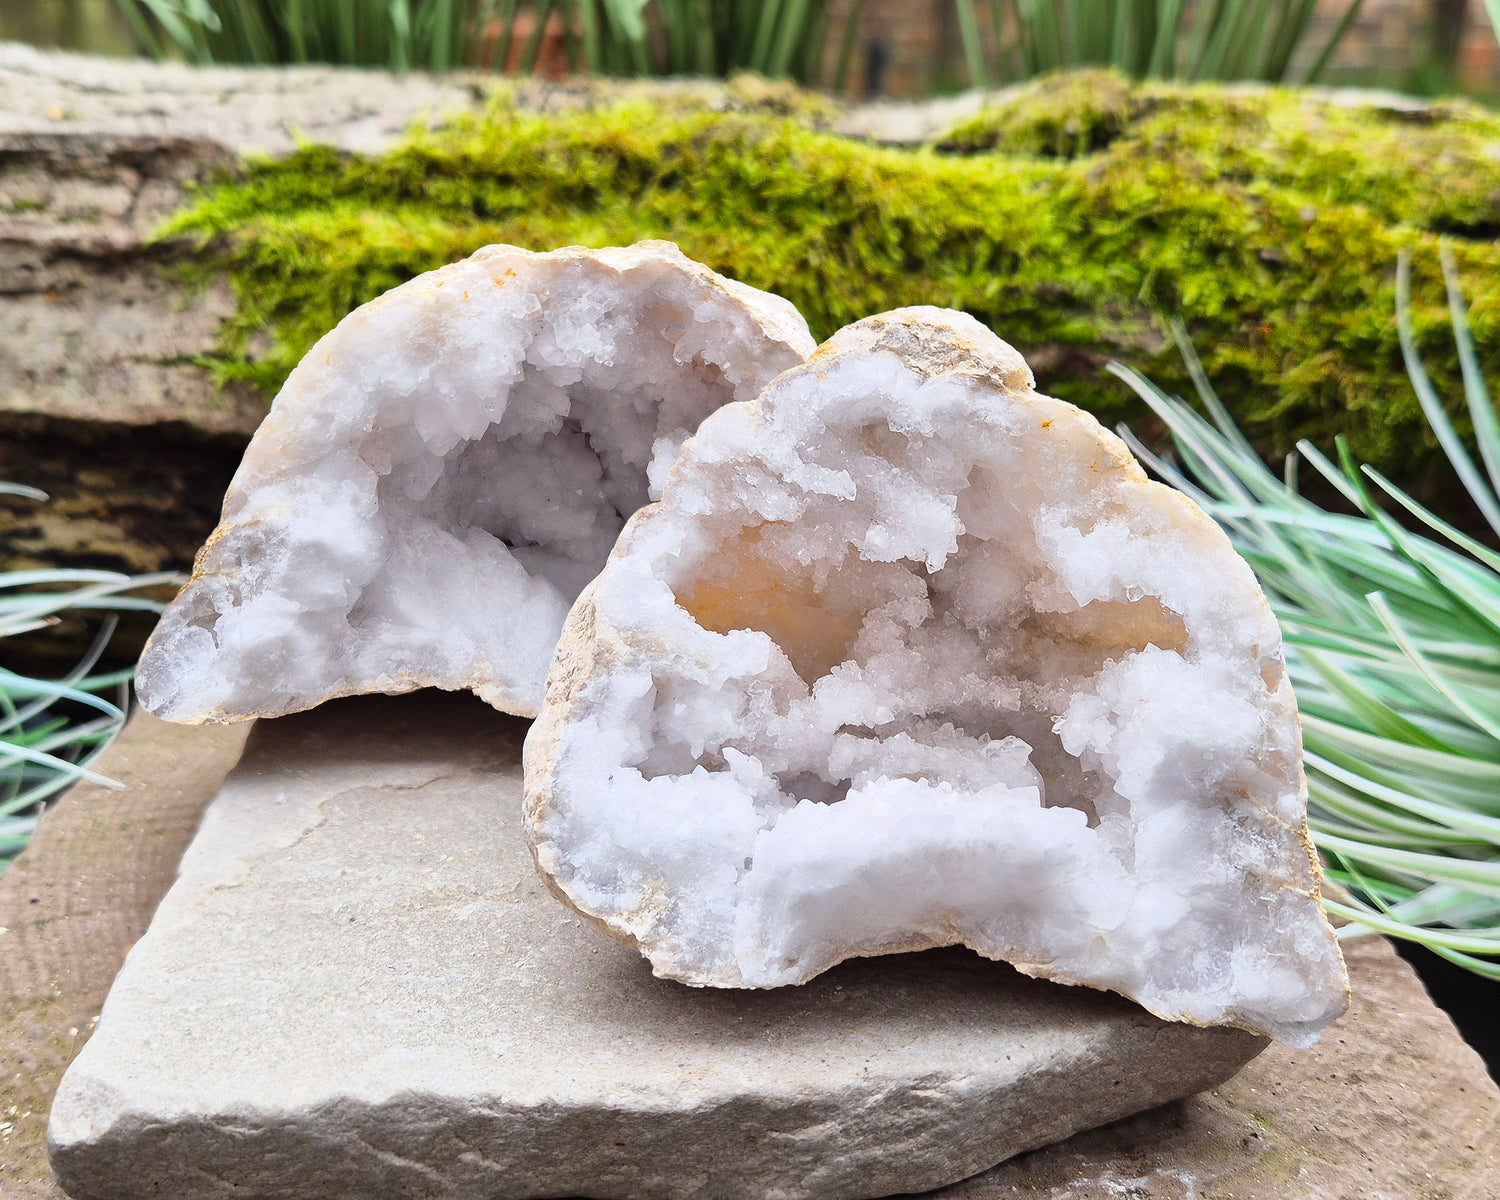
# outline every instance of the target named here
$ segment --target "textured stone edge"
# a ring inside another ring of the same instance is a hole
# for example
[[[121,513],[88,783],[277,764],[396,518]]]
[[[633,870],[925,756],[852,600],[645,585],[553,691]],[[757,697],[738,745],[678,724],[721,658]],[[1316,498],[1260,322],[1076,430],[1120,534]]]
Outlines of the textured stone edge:
[[[1075,1062],[1026,1079],[1006,1103],[1019,1119],[999,1122],[977,1093],[961,1125],[953,1124],[954,1096],[939,1096],[928,1080],[871,1080],[858,1098],[812,1100],[791,1110],[752,1093],[665,1127],[650,1107],[610,1101],[539,1126],[542,1134],[522,1141],[511,1132],[520,1124],[535,1126],[535,1114],[494,1096],[463,1105],[421,1093],[407,1093],[377,1106],[337,1100],[296,1115],[261,1110],[189,1115],[167,1123],[159,1113],[127,1113],[106,1129],[93,1129],[84,1112],[112,1098],[73,1091],[54,1119],[53,1163],[61,1184],[75,1200],[132,1200],[165,1196],[366,1200],[421,1193],[425,1182],[449,1181],[439,1164],[455,1157],[453,1143],[514,1181],[514,1188],[483,1193],[493,1197],[580,1195],[602,1200],[641,1200],[646,1197],[765,1197],[769,1200],[839,1200],[926,1191],[975,1175],[1014,1155],[1221,1083],[1263,1048],[1264,1040],[1236,1031],[1172,1030],[1182,1041],[1160,1060],[1160,1074],[1117,1092],[1123,1063],[1150,1052],[1163,1030],[1143,1022],[1129,1046],[1115,1046],[1119,1059],[1090,1065],[1100,1079],[1080,1106],[1047,1119],[1028,1115],[1027,1093],[1042,1099]],[[660,1161],[681,1161],[672,1148],[689,1143],[705,1166],[698,1174],[663,1173]],[[710,1165],[731,1148],[744,1162],[732,1178],[716,1174]],[[906,1138],[891,1144],[889,1107],[900,1106]],[[826,1151],[829,1125],[839,1126],[840,1154],[830,1158]],[[1183,1083],[1181,1058],[1193,1060],[1197,1074]],[[803,1186],[785,1187],[789,1159]],[[942,1159],[943,1169],[912,1165]]]
[[[92,766],[125,786],[122,792],[83,782],[63,797],[45,817],[33,842],[0,878],[0,1163],[0,1196],[22,1200],[55,1200],[59,1195],[43,1148],[47,1111],[64,1070],[91,1035],[105,996],[127,950],[143,934],[156,907],[170,885],[203,810],[239,756],[248,727],[195,730],[170,725],[137,712],[115,743]]]

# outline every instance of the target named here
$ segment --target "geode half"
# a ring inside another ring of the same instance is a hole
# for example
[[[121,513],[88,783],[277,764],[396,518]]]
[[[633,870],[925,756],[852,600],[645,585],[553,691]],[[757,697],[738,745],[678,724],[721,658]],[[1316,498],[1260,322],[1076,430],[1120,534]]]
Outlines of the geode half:
[[[1319,869],[1307,835],[1299,723],[1276,624],[1249,568],[1210,519],[1181,494],[1147,479],[1120,442],[1080,409],[1038,394],[1022,357],[970,317],[919,307],[853,324],[751,402],[719,409],[687,443],[659,501],[631,518],[606,568],[572,608],[526,752],[528,827],[538,865],[567,902],[649,956],[657,974],[697,985],[763,987],[803,982],[845,958],[962,943],[1038,977],[1120,991],[1169,1020],[1236,1025],[1303,1046],[1346,1007],[1347,974],[1319,901]]]
[[[806,358],[815,345],[791,303],[717,275],[663,241],[628,248],[537,253],[500,245],[408,282],[353,312],[314,347],[292,373],[246,453],[226,497],[221,522],[198,557],[192,579],[163,616],[140,664],[136,685],[147,710],[177,722],[231,721],[304,709],[334,696],[433,687],[472,690],[501,710],[533,716],[568,606],[603,564],[626,518],[649,499],[686,438],[707,414],[730,400],[751,400],[774,375]]]

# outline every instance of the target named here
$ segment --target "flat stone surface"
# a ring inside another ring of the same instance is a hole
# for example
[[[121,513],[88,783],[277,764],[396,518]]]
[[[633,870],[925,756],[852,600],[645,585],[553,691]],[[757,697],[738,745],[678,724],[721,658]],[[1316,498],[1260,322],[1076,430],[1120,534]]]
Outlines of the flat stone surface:
[[[1348,943],[1354,1005],[1315,1050],[1302,1053],[1274,1045],[1224,1085],[1018,1157],[940,1193],[965,1200],[1118,1200],[1122,1195],[1163,1200],[1491,1200],[1500,1194],[1500,1163],[1492,1151],[1500,1135],[1500,1090],[1385,939],[1369,938]],[[245,728],[172,727],[139,713],[106,756],[104,770],[127,784],[121,793],[80,785],[52,810],[33,844],[0,880],[0,1105],[0,1195],[9,1200],[62,1200],[43,1146],[46,1112],[64,1067],[86,1042],[123,952],[145,929],[200,812],[237,756]]]
[[[93,1038],[65,1077],[52,1111],[53,1165],[76,1198],[252,1196],[872,1197],[955,1182],[1016,1153],[1218,1083],[1262,1047],[1242,1031],[1165,1024],[1116,996],[1029,980],[958,949],[851,962],[802,987],[755,992],[694,989],[653,978],[639,955],[605,939],[546,892],[520,835],[520,744],[527,725],[462,697],[363,697],[259,725],[212,807],[149,931],[128,957]]]

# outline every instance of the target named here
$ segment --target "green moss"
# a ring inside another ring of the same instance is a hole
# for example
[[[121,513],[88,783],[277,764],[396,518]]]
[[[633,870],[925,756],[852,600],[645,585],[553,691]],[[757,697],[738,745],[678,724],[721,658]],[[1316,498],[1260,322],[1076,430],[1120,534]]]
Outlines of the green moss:
[[[310,146],[286,161],[261,163],[205,196],[166,231],[205,238],[196,271],[229,271],[241,301],[215,369],[273,390],[312,343],[350,309],[404,279],[497,240],[540,249],[667,237],[719,271],[791,298],[821,338],[860,316],[907,304],[938,304],[969,310],[1029,356],[1043,388],[1112,419],[1141,417],[1102,367],[1111,356],[1133,363],[1170,388],[1187,386],[1162,314],[1182,313],[1223,396],[1268,454],[1283,454],[1303,435],[1325,445],[1346,431],[1359,454],[1424,492],[1422,471],[1436,459],[1400,362],[1393,321],[1393,269],[1400,246],[1415,250],[1418,333],[1438,385],[1460,396],[1437,267],[1438,234],[1464,230],[1456,249],[1480,346],[1500,346],[1500,250],[1486,231],[1500,191],[1484,192],[1499,165],[1488,157],[1495,120],[1470,109],[1443,109],[1419,127],[1407,118],[1310,102],[1291,93],[1141,86],[1094,74],[1053,82],[1004,109],[967,126],[961,144],[990,150],[969,155],[883,149],[831,135],[754,105],[735,113],[638,102],[541,118],[501,106],[369,160]]]
[[[1004,100],[963,121],[937,139],[938,148],[947,152],[968,153],[999,151],[1007,154],[1073,158],[1104,149],[1119,137],[1142,110],[1139,88],[1120,72],[1086,69],[1052,75],[1011,90]]]
[[[1047,77],[1013,91],[1000,101],[936,139],[938,149],[960,153],[992,152],[1010,158],[1029,156],[1077,159],[1105,151],[1137,153],[1190,166],[1206,180],[1228,187],[1253,184],[1294,193],[1310,203],[1364,207],[1387,223],[1411,223],[1432,231],[1488,238],[1500,232],[1500,115],[1462,100],[1425,104],[1392,98],[1383,106],[1369,95],[1275,88],[1258,85],[1193,85],[1131,81],[1111,71],[1093,70]]]

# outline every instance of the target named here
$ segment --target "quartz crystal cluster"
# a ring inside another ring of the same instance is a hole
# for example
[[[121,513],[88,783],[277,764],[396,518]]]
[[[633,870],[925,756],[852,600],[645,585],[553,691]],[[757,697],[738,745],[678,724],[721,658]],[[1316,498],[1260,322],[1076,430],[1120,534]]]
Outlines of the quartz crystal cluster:
[[[538,865],[564,900],[646,954],[658,974],[697,985],[765,987],[802,982],[845,958],[961,943],[1039,977],[1120,991],[1169,1020],[1233,1024],[1303,1046],[1345,1008],[1348,979],[1318,898],[1318,865],[1307,838],[1299,724],[1276,625],[1250,571],[1211,520],[1179,493],[1146,479],[1119,441],[1077,408],[1038,394],[1022,357],[969,317],[936,309],[907,309],[853,324],[751,401],[718,409],[686,444],[658,502],[632,517],[604,569],[573,606],[526,751],[528,827]]]
[[[222,521],[199,556],[192,580],[164,615],[139,667],[137,688],[147,710],[178,721],[221,721],[284,714],[342,694],[432,687],[474,690],[498,708],[528,716],[537,712],[549,663],[568,607],[604,562],[626,518],[654,494],[683,441],[707,414],[729,401],[749,401],[779,372],[806,359],[815,344],[790,303],[716,275],[663,241],[624,249],[532,252],[498,245],[399,287],[355,311],[315,346],[292,374],[253,441],[225,499]]]
[[[169,720],[221,721],[288,712],[353,692],[468,687],[502,710],[539,717],[526,743],[526,824],[537,865],[560,898],[649,957],[658,974],[699,986],[762,987],[801,983],[844,959],[961,943],[1037,977],[1119,991],[1169,1020],[1233,1025],[1305,1045],[1346,1006],[1346,972],[1318,899],[1318,865],[1307,836],[1299,725],[1275,623],[1250,571],[1214,523],[1181,494],[1147,479],[1118,440],[1077,408],[1038,394],[1022,357],[971,318],[941,309],[905,309],[850,325],[816,353],[804,322],[788,302],[719,277],[662,242],[621,249],[538,254],[499,245],[404,285],[349,315],[296,368],[250,447],[190,582],[164,615],[137,673],[145,707]]]

